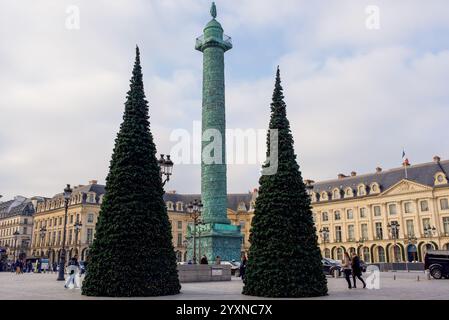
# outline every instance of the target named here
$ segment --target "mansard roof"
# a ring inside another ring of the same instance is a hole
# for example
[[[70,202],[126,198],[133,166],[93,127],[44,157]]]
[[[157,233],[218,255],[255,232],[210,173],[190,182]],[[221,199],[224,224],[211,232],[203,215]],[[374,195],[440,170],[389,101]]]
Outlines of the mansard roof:
[[[252,197],[252,193],[248,193],[240,194],[229,194],[227,197],[227,204],[228,202],[227,208],[232,210],[237,211],[240,203],[244,202],[247,210],[249,210]],[[178,202],[182,202],[186,205],[191,202],[192,202],[196,199],[201,199],[201,194],[186,194],[168,193],[164,193],[164,202],[172,201],[175,205]],[[184,210],[186,209],[184,206]]]
[[[318,182],[313,184],[313,192],[320,194],[324,191],[331,192],[336,188],[343,189],[350,187],[356,190],[358,185],[363,184],[369,187],[369,186],[376,182],[380,186],[381,191],[385,191],[402,180],[406,178],[404,167],[401,167],[375,173],[356,176],[345,177],[340,179],[331,180]],[[407,169],[407,180],[431,187],[440,187],[449,186],[448,184],[435,186],[435,175],[439,172],[443,172],[448,178],[449,168],[449,160],[446,161],[432,162],[408,166]]]
[[[23,197],[18,196],[13,200],[8,201],[0,203],[0,219],[8,218],[15,216],[32,216],[35,211],[31,200]]]

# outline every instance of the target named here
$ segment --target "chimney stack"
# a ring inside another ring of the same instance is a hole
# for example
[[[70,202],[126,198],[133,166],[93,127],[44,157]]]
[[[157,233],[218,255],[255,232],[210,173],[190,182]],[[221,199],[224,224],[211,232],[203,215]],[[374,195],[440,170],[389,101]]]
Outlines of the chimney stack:
[[[341,173],[339,174],[338,175],[338,179],[343,179],[347,177],[347,176]]]
[[[376,169],[376,173],[381,173],[382,172],[382,168],[381,167],[377,167]]]
[[[442,159],[438,156],[435,156],[434,155],[433,160],[435,163],[439,163],[441,160]]]
[[[91,180],[90,182],[89,180],[89,185],[95,185],[99,182],[96,180]]]
[[[356,177],[357,175],[358,174],[354,171],[352,171],[351,174],[352,177]]]

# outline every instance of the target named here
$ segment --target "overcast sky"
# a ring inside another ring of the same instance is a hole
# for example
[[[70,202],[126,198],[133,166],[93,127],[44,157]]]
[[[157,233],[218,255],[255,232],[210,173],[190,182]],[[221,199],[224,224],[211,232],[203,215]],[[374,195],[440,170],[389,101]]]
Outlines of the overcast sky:
[[[276,66],[280,64],[287,105],[299,161],[304,178],[318,180],[334,178],[340,173],[370,173],[379,165],[385,169],[400,166],[403,147],[411,163],[428,162],[435,154],[449,160],[449,25],[447,0],[407,0],[385,1],[344,0],[312,1],[288,0],[217,0],[218,19],[233,40],[234,48],[226,54],[226,106],[228,128],[263,129],[267,127]],[[168,153],[175,143],[168,140],[173,129],[192,130],[193,122],[201,119],[202,54],[194,49],[195,40],[209,20],[210,0],[117,0],[113,1],[63,0],[0,0],[0,192],[6,201],[16,195],[33,196],[51,196],[63,190],[66,183],[77,185],[95,179],[104,184],[115,137],[120,125],[137,43],[140,47],[146,94],[150,104],[151,127],[159,153]],[[228,192],[245,192],[258,186],[259,165],[231,165],[228,169]],[[200,170],[198,165],[177,165],[167,189],[185,193],[200,192]],[[367,28],[367,19],[373,16],[366,11],[368,5],[376,5],[380,11],[379,29]],[[79,9],[79,29],[73,28],[73,4]]]

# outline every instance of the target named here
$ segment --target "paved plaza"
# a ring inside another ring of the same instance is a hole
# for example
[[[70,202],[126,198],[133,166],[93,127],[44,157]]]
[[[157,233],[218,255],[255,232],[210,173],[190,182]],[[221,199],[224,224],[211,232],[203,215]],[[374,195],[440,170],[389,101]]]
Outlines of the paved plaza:
[[[424,273],[419,272],[403,273],[381,273],[381,282],[379,290],[357,289],[348,290],[344,278],[328,278],[329,296],[313,299],[334,300],[365,300],[369,299],[382,300],[390,300],[394,299],[407,300],[427,299],[432,300],[449,300],[449,280],[427,280]],[[26,274],[20,275],[2,272],[0,276],[0,300],[18,299],[23,300],[34,300],[38,299],[49,300],[79,300],[102,299],[107,298],[94,298],[82,296],[79,289],[68,290],[63,288],[64,282],[56,281],[57,274]],[[259,298],[241,295],[242,283],[240,279],[234,278],[231,282],[189,283],[182,284],[182,294],[168,297],[146,298],[147,299],[200,300],[250,300]]]

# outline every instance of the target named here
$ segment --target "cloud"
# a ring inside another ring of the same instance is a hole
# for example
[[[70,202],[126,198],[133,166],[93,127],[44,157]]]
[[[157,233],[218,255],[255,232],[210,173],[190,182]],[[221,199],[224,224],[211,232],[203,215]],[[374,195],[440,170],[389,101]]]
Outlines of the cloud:
[[[445,0],[422,1],[360,1],[352,0],[311,2],[294,0],[270,1],[245,0],[241,1],[217,1],[218,19],[234,41],[234,48],[226,54],[226,95],[228,128],[267,128],[276,65],[280,65],[290,121],[304,177],[320,180],[335,177],[338,172],[372,172],[377,165],[387,168],[399,165],[401,150],[405,147],[412,163],[430,161],[434,153],[448,159],[448,135],[445,122],[448,117],[449,31]],[[107,173],[114,140],[120,125],[137,43],[141,49],[146,94],[150,105],[151,127],[160,153],[168,153],[174,143],[168,140],[172,130],[182,128],[191,131],[193,123],[201,117],[202,54],[194,50],[194,42],[210,18],[209,11],[210,1],[203,0],[65,1],[34,1],[7,2],[0,13],[0,109],[0,194],[6,199],[18,194],[50,196],[60,191],[66,183],[81,184],[96,178],[102,183]],[[228,167],[228,192],[246,192],[258,185],[259,165],[233,166]],[[200,169],[198,165],[177,165],[168,188],[187,193],[200,192]],[[366,5],[378,5],[380,12],[380,30],[366,30]],[[80,30],[66,30],[67,5],[77,5],[80,9]]]

